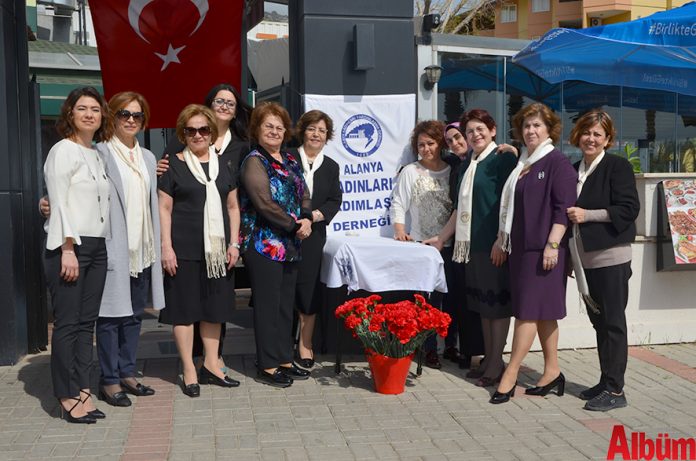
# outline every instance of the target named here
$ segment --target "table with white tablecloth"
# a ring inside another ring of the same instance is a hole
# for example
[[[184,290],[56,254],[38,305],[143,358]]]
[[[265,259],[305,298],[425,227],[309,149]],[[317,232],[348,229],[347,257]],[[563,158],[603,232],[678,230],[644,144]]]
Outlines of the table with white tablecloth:
[[[336,373],[340,372],[343,329],[342,322],[337,322],[333,314],[336,307],[352,296],[364,296],[371,293],[379,293],[383,298],[383,302],[394,302],[412,297],[414,293],[448,292],[443,260],[439,251],[433,247],[414,242],[403,242],[384,237],[330,236],[325,244],[320,277],[321,281],[327,288],[324,298],[324,309],[322,323],[324,349],[329,341],[335,341],[336,357]],[[331,330],[337,331],[335,337],[326,337]],[[421,369],[419,360],[418,375]]]
[[[447,292],[443,260],[439,251],[433,247],[415,242],[403,242],[384,237],[330,236],[325,243],[320,278],[329,288],[336,288],[346,285],[349,291],[365,290],[371,292],[399,291],[403,290],[425,292]]]

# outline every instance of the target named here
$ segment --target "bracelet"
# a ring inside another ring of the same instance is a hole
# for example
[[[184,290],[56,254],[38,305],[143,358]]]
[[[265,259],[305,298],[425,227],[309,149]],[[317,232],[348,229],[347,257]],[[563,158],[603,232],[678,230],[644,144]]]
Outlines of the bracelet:
[[[239,249],[241,248],[239,243],[233,242],[232,242],[228,244],[228,248],[231,247],[235,247],[233,248]]]
[[[65,254],[73,254],[74,256],[75,252],[72,250],[62,250],[62,253]]]

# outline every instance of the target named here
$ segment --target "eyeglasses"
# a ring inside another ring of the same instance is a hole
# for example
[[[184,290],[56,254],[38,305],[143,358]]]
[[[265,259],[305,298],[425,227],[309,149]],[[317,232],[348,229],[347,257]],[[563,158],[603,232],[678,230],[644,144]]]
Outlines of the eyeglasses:
[[[211,130],[209,126],[204,126],[199,128],[191,127],[185,127],[184,129],[184,133],[186,137],[194,137],[197,133],[201,135],[202,137],[206,137],[210,135],[211,134]]]
[[[271,124],[265,124],[261,127],[265,130],[271,132],[275,132],[273,131],[283,134],[286,130],[287,129],[281,126],[275,126]]]
[[[309,133],[318,133],[322,135],[326,135],[327,133],[327,129],[311,126],[306,128],[306,132]]]
[[[144,112],[131,112],[127,110],[123,109],[116,112],[116,117],[123,121],[128,121],[133,116],[134,121],[142,123],[144,119]]]
[[[487,127],[483,126],[478,126],[474,128],[476,129],[467,129],[465,132],[466,136],[470,136],[474,134],[475,133],[480,134],[484,134],[487,129]]]
[[[218,106],[219,107],[225,106],[229,109],[234,109],[236,106],[236,102],[232,100],[226,100],[221,98],[217,98],[212,101],[214,105]]]

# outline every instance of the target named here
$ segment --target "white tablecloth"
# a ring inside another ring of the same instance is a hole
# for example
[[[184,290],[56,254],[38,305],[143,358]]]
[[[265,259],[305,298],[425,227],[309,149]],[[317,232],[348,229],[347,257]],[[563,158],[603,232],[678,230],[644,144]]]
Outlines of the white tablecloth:
[[[350,291],[365,290],[371,292],[396,291],[401,290],[431,292],[435,291],[447,292],[443,260],[439,252],[433,247],[413,242],[401,242],[382,237],[330,236],[324,248],[320,278],[330,289],[346,285]]]

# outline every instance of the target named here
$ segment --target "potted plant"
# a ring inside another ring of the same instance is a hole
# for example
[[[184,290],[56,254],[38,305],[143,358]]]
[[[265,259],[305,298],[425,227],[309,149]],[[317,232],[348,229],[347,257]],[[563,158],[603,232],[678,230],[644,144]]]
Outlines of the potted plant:
[[[403,392],[406,378],[415,350],[420,347],[428,336],[436,333],[443,337],[447,335],[447,329],[451,321],[450,316],[427,303],[423,296],[416,294],[413,300],[406,300],[390,304],[381,304],[381,297],[377,295],[349,300],[337,308],[335,312],[336,317],[343,319],[345,326],[364,346],[377,392],[389,394],[398,394]]]

